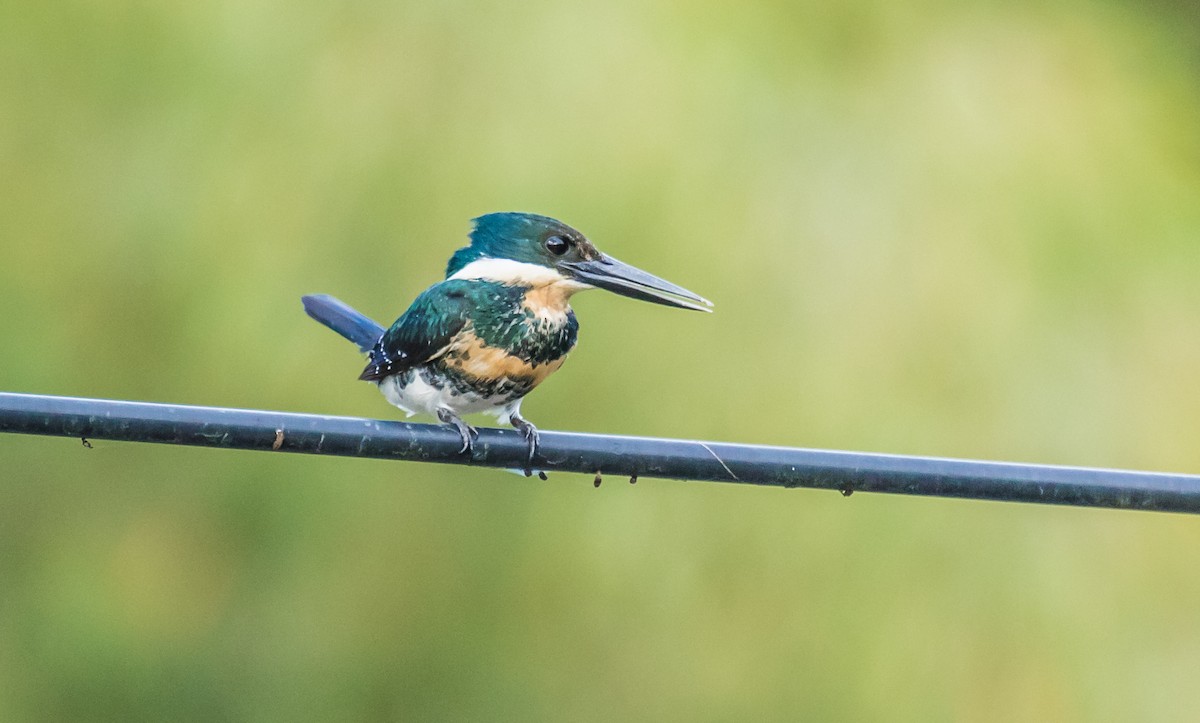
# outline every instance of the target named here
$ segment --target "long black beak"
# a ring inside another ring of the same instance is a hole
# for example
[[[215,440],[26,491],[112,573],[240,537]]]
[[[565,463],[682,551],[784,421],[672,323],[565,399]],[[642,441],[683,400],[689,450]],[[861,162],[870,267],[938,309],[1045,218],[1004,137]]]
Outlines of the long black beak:
[[[606,255],[602,254],[599,259],[574,262],[564,262],[559,265],[578,280],[589,285],[633,298],[673,307],[707,312],[711,312],[712,303],[688,290]]]

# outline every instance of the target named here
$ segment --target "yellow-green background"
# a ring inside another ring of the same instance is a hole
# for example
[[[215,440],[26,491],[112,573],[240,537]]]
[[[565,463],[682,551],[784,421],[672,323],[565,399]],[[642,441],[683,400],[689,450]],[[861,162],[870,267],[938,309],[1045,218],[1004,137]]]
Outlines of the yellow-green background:
[[[0,385],[5,390],[396,418],[399,414],[356,377],[361,362],[350,346],[303,316],[301,293],[332,292],[387,322],[439,274],[475,214],[516,208],[555,215],[585,231],[601,248],[714,299],[715,315],[688,314],[595,292],[577,298],[582,341],[564,370],[527,400],[526,414],[543,428],[1172,471],[1200,472],[1200,15],[1192,3],[1051,0],[1047,2],[415,2],[20,0],[0,5]],[[1183,516],[665,482],[554,476],[546,483],[481,469],[96,442],[0,436],[0,720],[223,720],[1182,720],[1200,709],[1200,521]]]

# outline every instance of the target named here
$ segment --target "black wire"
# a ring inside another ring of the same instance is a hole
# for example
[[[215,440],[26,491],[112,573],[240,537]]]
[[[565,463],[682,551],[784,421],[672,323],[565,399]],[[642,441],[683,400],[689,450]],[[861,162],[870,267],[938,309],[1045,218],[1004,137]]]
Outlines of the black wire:
[[[633,478],[650,477],[836,490],[844,494],[874,492],[1126,509],[1200,513],[1200,476],[875,454],[543,431],[536,469]],[[460,455],[461,439],[455,430],[439,426],[360,418],[4,393],[0,393],[0,432],[63,436],[89,440],[114,440],[475,465],[515,469],[524,468],[527,449],[524,438],[515,430],[481,428],[472,456]]]

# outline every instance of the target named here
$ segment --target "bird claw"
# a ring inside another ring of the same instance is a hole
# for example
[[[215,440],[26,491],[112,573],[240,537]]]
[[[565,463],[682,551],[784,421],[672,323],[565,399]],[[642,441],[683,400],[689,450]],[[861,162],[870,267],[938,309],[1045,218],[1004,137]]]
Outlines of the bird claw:
[[[460,428],[456,425],[463,441],[463,446],[459,451],[460,454],[473,454],[474,448],[474,439],[480,435],[477,429],[463,422]]]
[[[437,415],[440,421],[454,427],[459,434],[463,444],[459,451],[460,456],[462,454],[472,455],[474,450],[474,437],[478,436],[478,430],[468,424],[450,410],[443,409],[438,411]]]
[[[518,415],[514,414],[510,416],[510,422],[524,437],[528,445],[528,450],[524,472],[526,478],[534,475],[533,462],[540,445],[540,434],[534,425]],[[542,479],[546,479],[544,472],[539,471],[538,474]]]

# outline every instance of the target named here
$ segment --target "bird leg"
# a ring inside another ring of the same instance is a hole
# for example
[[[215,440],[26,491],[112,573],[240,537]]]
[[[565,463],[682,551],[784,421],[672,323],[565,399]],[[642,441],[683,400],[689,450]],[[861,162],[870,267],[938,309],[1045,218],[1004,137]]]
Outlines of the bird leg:
[[[453,426],[459,434],[462,440],[463,446],[459,451],[459,454],[471,454],[473,451],[473,437],[478,435],[478,431],[464,421],[464,420],[451,410],[446,408],[439,408],[437,412],[437,417],[443,424],[447,424]]]
[[[509,420],[513,427],[524,436],[528,445],[528,451],[526,465],[524,471],[526,478],[533,475],[532,466],[534,458],[538,451],[540,439],[539,433],[537,429],[534,425],[523,418],[518,413],[514,412],[510,415]],[[544,472],[540,476],[544,477]]]

